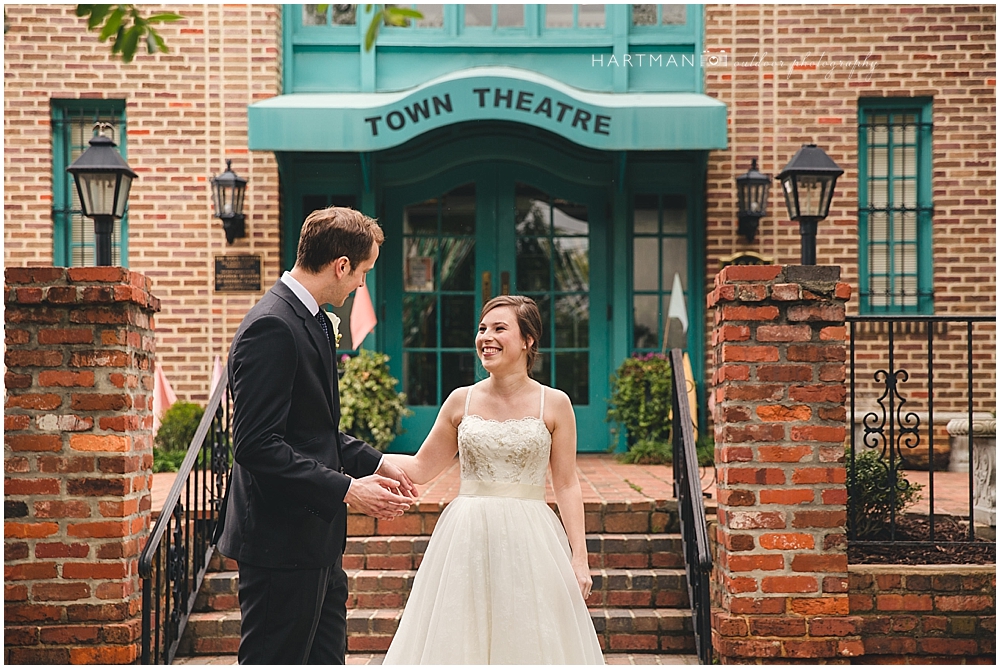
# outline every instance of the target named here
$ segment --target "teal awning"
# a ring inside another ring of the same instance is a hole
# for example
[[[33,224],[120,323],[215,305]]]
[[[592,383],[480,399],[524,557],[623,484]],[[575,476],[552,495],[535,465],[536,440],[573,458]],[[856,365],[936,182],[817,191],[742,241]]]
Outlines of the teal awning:
[[[600,150],[706,150],[727,148],[727,112],[724,103],[700,93],[594,93],[573,88],[538,73],[507,67],[480,67],[450,73],[410,90],[390,93],[341,93],[281,95],[249,106],[249,149],[265,151],[370,152],[395,147],[425,132],[461,122],[484,120],[520,122],[548,130],[580,145]]]

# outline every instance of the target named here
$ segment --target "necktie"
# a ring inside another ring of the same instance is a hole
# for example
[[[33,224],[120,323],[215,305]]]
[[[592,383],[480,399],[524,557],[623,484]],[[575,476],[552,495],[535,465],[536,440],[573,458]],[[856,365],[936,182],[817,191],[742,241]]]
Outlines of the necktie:
[[[319,324],[323,330],[326,337],[329,342],[331,335],[330,330],[329,319],[321,307],[317,312],[315,316]]]

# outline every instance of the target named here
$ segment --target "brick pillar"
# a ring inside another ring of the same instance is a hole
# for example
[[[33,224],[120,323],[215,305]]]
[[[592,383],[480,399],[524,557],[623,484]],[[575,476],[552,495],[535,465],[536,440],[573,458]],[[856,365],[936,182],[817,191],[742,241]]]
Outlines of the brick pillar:
[[[5,428],[5,663],[129,663],[136,660],[141,596],[137,569],[139,553],[149,529],[152,455],[153,315],[159,308],[159,300],[150,294],[151,281],[140,274],[116,267],[48,268],[8,268],[5,272],[6,375]]]
[[[859,620],[849,615],[846,539],[845,398],[845,303],[851,292],[848,284],[839,283],[840,267],[812,266],[731,266],[719,273],[707,305],[715,308],[713,401],[718,481],[718,556],[715,576],[717,608],[713,612],[713,645],[722,662],[786,662],[795,657],[814,662],[844,662],[864,652],[859,639]]]

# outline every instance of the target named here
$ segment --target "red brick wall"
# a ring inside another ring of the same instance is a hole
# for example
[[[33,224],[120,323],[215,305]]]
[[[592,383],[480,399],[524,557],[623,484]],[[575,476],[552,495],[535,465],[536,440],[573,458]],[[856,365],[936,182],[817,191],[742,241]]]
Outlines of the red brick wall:
[[[140,603],[138,557],[149,528],[152,455],[152,374],[155,349],[152,314],[160,307],[145,276],[117,268],[7,268],[5,286],[6,386],[4,455],[5,475],[5,663],[129,663],[136,659]]]
[[[722,662],[753,661],[782,663],[798,659],[845,661],[862,653],[855,619],[851,619],[847,597],[846,510],[847,494],[843,444],[846,432],[844,318],[851,287],[840,281],[837,267],[746,266],[723,269],[708,300],[716,321],[712,336],[715,375],[710,400],[715,426],[718,503],[714,578],[713,645]]]
[[[996,644],[995,608],[996,572],[994,565],[950,565],[918,566],[900,565],[851,565],[850,570],[850,603],[852,615],[860,617],[866,663],[917,664],[955,664],[967,662],[995,664]]]
[[[176,11],[186,18],[159,28],[171,52],[149,56],[141,46],[132,64],[121,64],[74,13],[74,5],[7,5],[4,47],[4,261],[6,266],[44,266],[52,264],[50,98],[105,98],[126,100],[128,162],[139,175],[131,190],[129,224],[129,268],[150,277],[163,305],[156,332],[159,359],[179,398],[205,403],[215,354],[224,358],[237,325],[260,294],[214,294],[214,257],[228,251],[263,255],[263,291],[270,286],[279,274],[278,176],[273,154],[247,151],[247,104],[279,94],[281,82],[281,10],[276,4],[142,6],[142,12]],[[249,179],[246,203],[248,237],[227,247],[220,221],[212,217],[209,178],[224,171],[226,157],[233,158],[233,170]]]
[[[729,149],[710,154],[707,184],[708,285],[719,268],[719,260],[739,250],[753,250],[772,258],[776,264],[795,264],[799,258],[798,226],[789,221],[780,192],[773,184],[768,216],[763,218],[756,243],[748,243],[736,234],[735,177],[747,171],[752,158],[758,158],[761,171],[776,176],[803,143],[816,142],[846,171],[838,181],[829,218],[818,225],[817,263],[843,266],[842,280],[857,288],[857,110],[859,97],[933,96],[934,303],[937,314],[996,313],[996,7],[984,5],[712,5],[705,7],[705,48],[727,52],[728,66],[706,68],[705,92],[729,105]],[[985,372],[976,400],[976,410],[991,410],[996,404],[995,328],[983,328],[983,339],[977,345],[978,366]],[[936,411],[963,410],[964,389],[939,395]],[[831,67],[835,63],[866,60],[874,69]],[[858,299],[848,305],[849,313],[858,313]],[[899,341],[904,347],[915,340],[911,337]]]

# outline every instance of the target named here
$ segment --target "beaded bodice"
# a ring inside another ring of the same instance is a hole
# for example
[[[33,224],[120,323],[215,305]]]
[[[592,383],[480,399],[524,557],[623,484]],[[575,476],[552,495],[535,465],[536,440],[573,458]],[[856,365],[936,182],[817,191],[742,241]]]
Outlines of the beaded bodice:
[[[544,410],[544,390],[543,386],[539,417],[533,416],[503,421],[490,420],[468,412],[468,396],[466,403],[466,412],[458,428],[458,440],[461,475],[462,480],[484,481],[544,486],[551,448],[551,436],[542,417]]]

